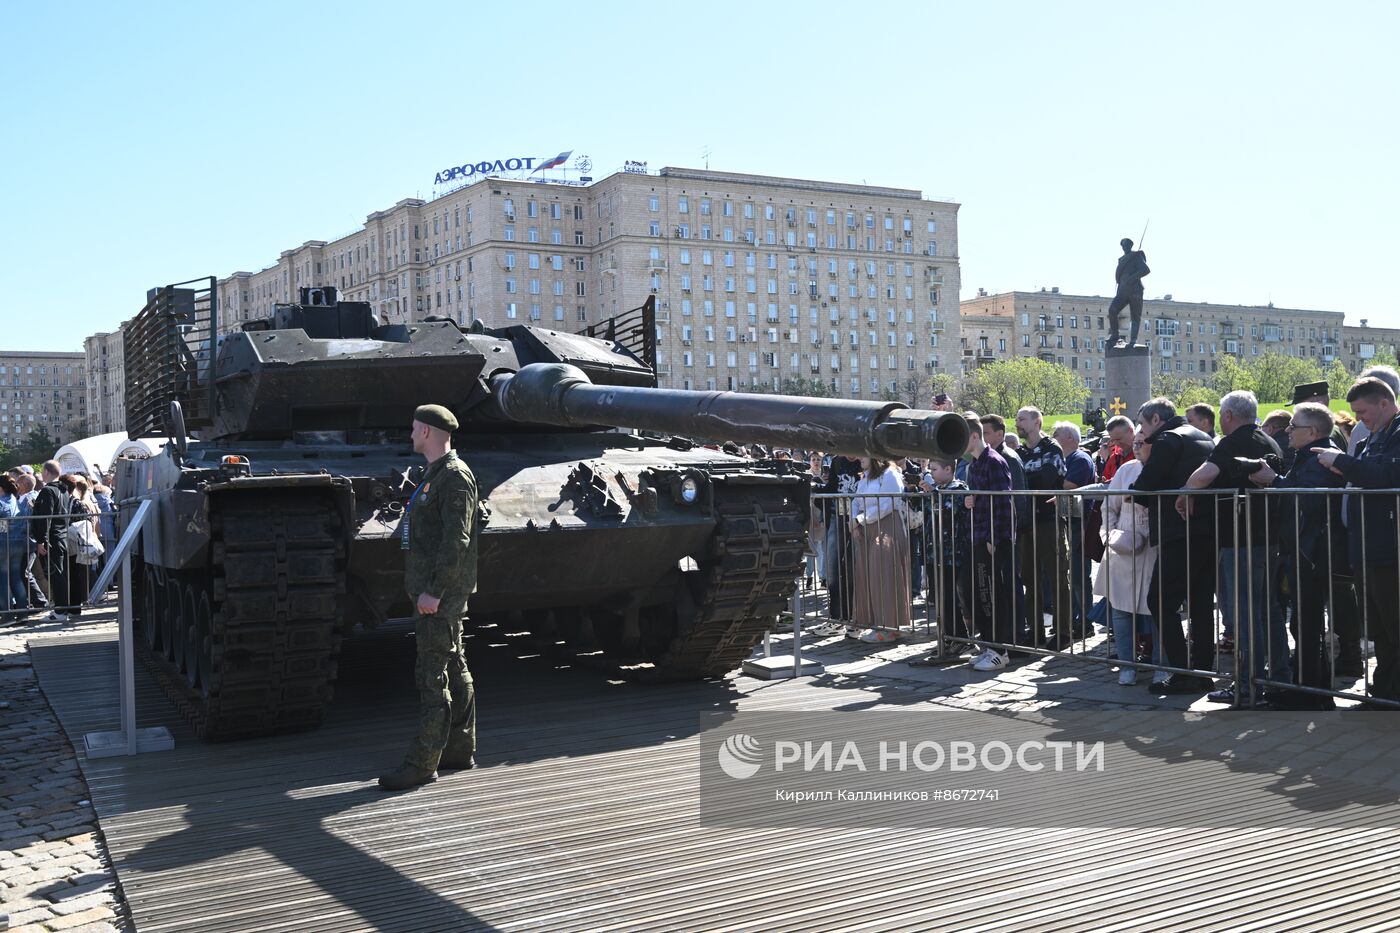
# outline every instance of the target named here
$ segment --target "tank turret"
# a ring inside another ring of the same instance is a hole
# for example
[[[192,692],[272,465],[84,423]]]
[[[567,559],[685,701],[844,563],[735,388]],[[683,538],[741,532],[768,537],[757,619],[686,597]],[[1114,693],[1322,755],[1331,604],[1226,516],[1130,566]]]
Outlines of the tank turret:
[[[503,424],[584,430],[611,427],[892,458],[913,456],[955,458],[966,448],[968,429],[958,414],[911,410],[900,403],[658,388],[652,366],[618,341],[523,325],[464,329],[449,319],[433,318],[411,325],[379,323],[365,302],[338,302],[334,288],[302,289],[301,304],[278,306],[270,318],[245,323],[240,331],[220,337],[212,369],[213,399],[204,418],[186,417],[186,426],[211,440],[270,439],[305,432],[402,430],[419,404],[431,399],[452,408],[467,430],[500,430]],[[167,400],[130,399],[131,411],[163,411]],[[206,363],[186,383],[199,395],[211,377]],[[142,437],[158,431],[161,425],[131,425]],[[136,384],[128,390],[140,393],[153,387]],[[190,320],[187,300],[181,320]],[[170,398],[181,397],[167,384]]]

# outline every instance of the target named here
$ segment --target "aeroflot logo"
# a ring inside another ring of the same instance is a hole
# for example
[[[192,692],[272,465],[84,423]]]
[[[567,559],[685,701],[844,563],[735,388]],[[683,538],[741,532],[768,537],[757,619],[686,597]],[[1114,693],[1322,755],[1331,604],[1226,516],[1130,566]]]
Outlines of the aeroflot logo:
[[[434,184],[445,184],[455,180],[508,172],[527,171],[531,174],[539,170],[556,168],[564,164],[572,153],[571,149],[554,156],[538,157],[517,157],[466,163],[441,170],[435,176]]]

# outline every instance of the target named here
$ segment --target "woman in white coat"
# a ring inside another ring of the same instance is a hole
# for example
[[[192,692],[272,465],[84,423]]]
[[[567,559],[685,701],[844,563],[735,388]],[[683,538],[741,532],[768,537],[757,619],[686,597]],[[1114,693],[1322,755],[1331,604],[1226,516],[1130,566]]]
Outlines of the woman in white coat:
[[[1094,585],[1094,595],[1106,597],[1120,661],[1133,662],[1137,633],[1152,635],[1154,663],[1160,662],[1160,644],[1150,612],[1148,593],[1157,557],[1157,548],[1149,544],[1149,515],[1147,506],[1122,493],[1105,496],[1101,533],[1105,546],[1104,558],[1099,565]],[[1138,477],[1151,449],[1140,429],[1133,441],[1135,459],[1121,465],[1108,485],[1109,491],[1127,490]],[[1136,684],[1136,668],[1125,666],[1120,669],[1119,680],[1120,685]]]

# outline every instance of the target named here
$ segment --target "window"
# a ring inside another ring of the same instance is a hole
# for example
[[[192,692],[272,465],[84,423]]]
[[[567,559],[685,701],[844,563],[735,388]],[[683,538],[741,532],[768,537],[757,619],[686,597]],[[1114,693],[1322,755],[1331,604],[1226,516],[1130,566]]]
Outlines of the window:
[[[659,211],[659,198],[656,196],[650,196],[648,200],[648,211],[655,212]]]
[[[677,204],[677,209],[678,213],[689,213],[689,201],[687,196],[679,196]]]

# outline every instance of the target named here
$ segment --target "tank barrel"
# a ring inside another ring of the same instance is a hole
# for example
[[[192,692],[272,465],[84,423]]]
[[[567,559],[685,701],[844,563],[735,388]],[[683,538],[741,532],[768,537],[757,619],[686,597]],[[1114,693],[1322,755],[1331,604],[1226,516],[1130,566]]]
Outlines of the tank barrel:
[[[757,443],[879,458],[928,457],[955,459],[965,451],[970,433],[961,414],[915,410],[898,403],[741,393],[594,385],[580,369],[566,364],[541,363],[524,366],[518,373],[497,374],[490,385],[504,415],[514,421],[565,426],[603,425],[750,443]]]

